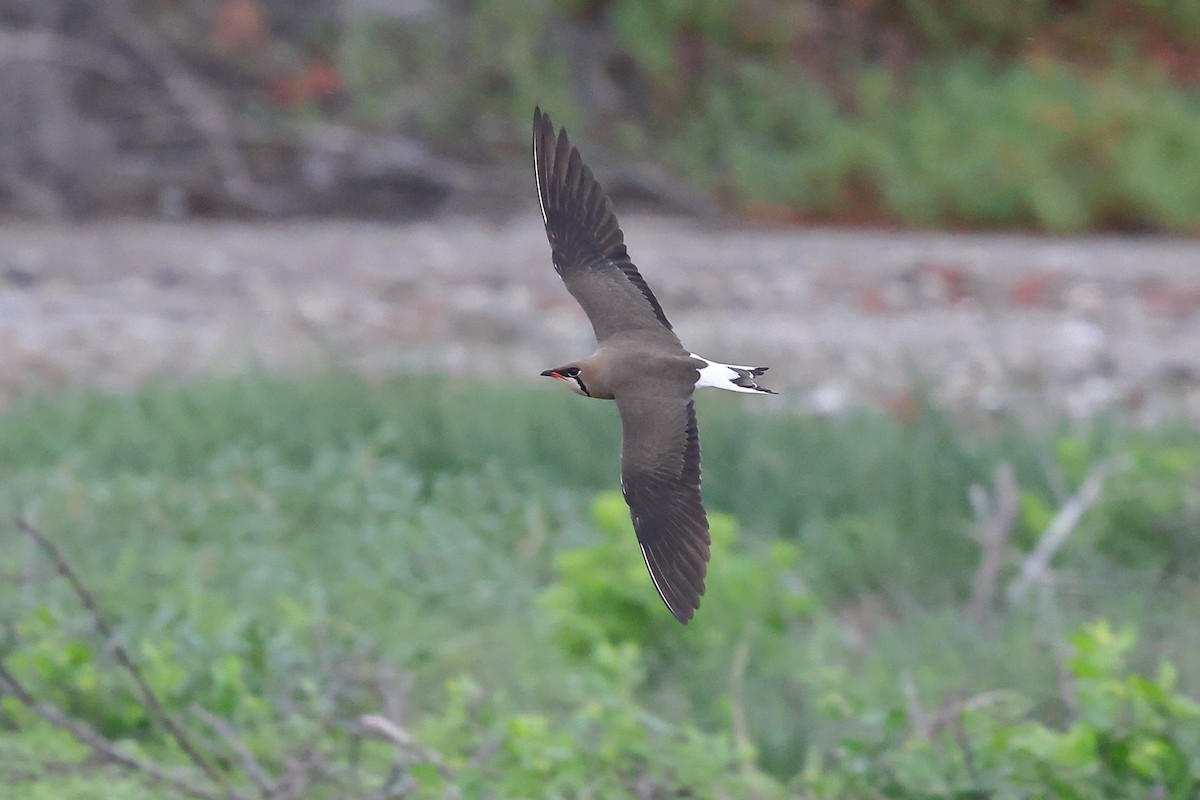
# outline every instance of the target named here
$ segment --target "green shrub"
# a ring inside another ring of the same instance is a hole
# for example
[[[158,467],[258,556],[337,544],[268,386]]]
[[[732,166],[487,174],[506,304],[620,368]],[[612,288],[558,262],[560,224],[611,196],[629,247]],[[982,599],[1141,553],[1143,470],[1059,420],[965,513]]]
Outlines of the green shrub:
[[[592,651],[587,668],[561,676],[575,702],[566,717],[557,721],[543,713],[515,710],[499,696],[487,694],[472,678],[463,676],[446,683],[447,704],[440,715],[426,717],[417,730],[418,739],[438,752],[457,789],[470,797],[589,797],[690,796],[705,797],[744,796],[751,789],[760,797],[781,796],[777,787],[753,769],[738,771],[735,750],[727,735],[702,733],[690,725],[677,725],[644,708],[638,698],[644,671],[636,644],[613,646],[599,642]],[[426,772],[421,784],[430,791],[416,797],[447,797],[448,775]],[[482,749],[496,748],[495,755],[483,761],[476,756]]]
[[[1157,77],[1118,68],[1086,76],[1054,63],[1001,66],[991,61],[961,59],[918,69],[902,87],[885,73],[866,71],[859,82],[856,113],[839,112],[818,87],[785,69],[744,64],[729,76],[713,76],[707,102],[700,105],[665,152],[688,176],[739,201],[782,205],[802,213],[829,214],[849,213],[877,203],[904,223],[927,225],[953,223],[976,227],[1031,226],[1064,233],[1114,225],[1192,231],[1200,229],[1200,172],[1178,168],[1200,158],[1200,102]]]
[[[778,0],[685,0],[586,2],[579,0],[481,0],[465,4],[439,4],[401,20],[355,16],[329,48],[349,103],[300,109],[299,118],[338,113],[354,124],[420,134],[438,148],[469,159],[513,162],[527,150],[530,109],[539,103],[595,157],[606,146],[640,158],[657,158],[734,210],[784,220],[886,221],[918,226],[1021,227],[1065,233],[1109,228],[1196,233],[1200,228],[1200,170],[1187,168],[1200,158],[1200,103],[1193,85],[1200,5],[1192,0],[1012,0],[996,3],[955,0],[795,3]]]
[[[1083,628],[1070,640],[1074,654],[1069,663],[1077,705],[1074,722],[1059,730],[1030,716],[1031,703],[1018,693],[996,693],[973,697],[938,709],[937,713],[919,715],[904,707],[881,712],[838,692],[825,697],[822,704],[832,721],[841,722],[850,711],[852,731],[833,750],[810,763],[803,778],[807,789],[824,798],[854,798],[879,794],[899,798],[1017,798],[1034,797],[1118,800],[1133,797],[1190,798],[1200,791],[1200,705],[1177,690],[1174,668],[1164,662],[1154,679],[1125,671],[1125,659],[1135,640],[1131,630],[1114,631],[1104,621]]]
[[[767,553],[751,554],[740,545],[733,517],[711,512],[712,563],[707,582],[709,589],[703,601],[705,624],[680,636],[675,635],[678,623],[668,614],[650,582],[638,549],[627,505],[619,492],[606,492],[592,503],[592,517],[601,539],[592,544],[563,551],[556,560],[560,580],[546,589],[540,600],[552,613],[562,647],[575,658],[589,659],[598,645],[634,644],[640,649],[664,657],[691,654],[713,646],[727,647],[741,637],[757,634],[745,622],[751,619],[767,633],[777,635],[798,624],[813,608],[814,598],[802,588],[798,569],[798,550],[791,542],[772,542]]]
[[[384,692],[406,687],[404,724],[427,753],[404,767],[412,796],[451,797],[458,786],[502,785],[514,797],[540,782],[571,798],[594,790],[625,797],[648,785],[706,796],[795,796],[966,797],[979,784],[998,797],[1120,796],[1191,789],[1176,753],[1197,753],[1188,698],[1200,687],[1199,589],[1186,536],[1200,442],[1189,429],[1134,432],[1113,424],[1070,430],[968,430],[931,407],[902,422],[875,413],[832,419],[747,411],[721,397],[700,399],[706,487],[715,545],[707,596],[694,622],[683,628],[668,615],[647,577],[616,481],[619,439],[614,409],[554,393],[421,377],[374,388],[341,374],[298,381],[251,376],[184,387],[152,386],[130,397],[95,394],[30,401],[0,417],[0,519],[30,513],[75,562],[170,711],[188,720],[193,702],[229,719],[263,763],[277,767],[292,747],[315,736],[347,774],[381,779],[392,768],[392,745],[363,737],[357,718],[385,709]],[[129,746],[177,767],[185,761],[150,719],[64,585],[11,528],[0,526],[0,575],[20,578],[0,582],[0,656],[40,694]],[[1007,562],[1014,569],[1064,500],[1098,462],[1123,464],[1055,560],[1052,578],[1029,609],[998,609],[984,628],[961,614],[979,558],[968,489],[989,480],[998,461],[1013,463],[1025,507]],[[0,754],[55,737],[44,723],[0,697]],[[65,785],[33,766],[14,798]],[[1105,616],[1119,632],[1089,626],[1062,660],[1066,631]],[[1083,792],[1084,773],[1105,779]],[[1063,696],[1067,668],[1076,694]],[[0,756],[0,779],[14,774]]]
[[[1097,510],[1096,546],[1103,553],[1124,566],[1151,569],[1166,577],[1181,575],[1193,578],[1200,573],[1200,537],[1196,534],[1200,520],[1200,452],[1186,446],[1137,446],[1128,450],[1129,464],[1111,479]]]

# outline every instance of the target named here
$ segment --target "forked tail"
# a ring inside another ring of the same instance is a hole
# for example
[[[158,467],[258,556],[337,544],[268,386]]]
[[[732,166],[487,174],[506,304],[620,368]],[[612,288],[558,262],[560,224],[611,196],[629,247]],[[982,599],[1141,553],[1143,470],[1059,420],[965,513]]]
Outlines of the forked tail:
[[[766,372],[769,367],[756,367],[729,365],[712,361],[691,353],[691,357],[704,363],[704,367],[698,368],[699,376],[695,385],[697,389],[707,387],[745,393],[755,393],[776,394],[778,392],[759,386],[754,379]]]

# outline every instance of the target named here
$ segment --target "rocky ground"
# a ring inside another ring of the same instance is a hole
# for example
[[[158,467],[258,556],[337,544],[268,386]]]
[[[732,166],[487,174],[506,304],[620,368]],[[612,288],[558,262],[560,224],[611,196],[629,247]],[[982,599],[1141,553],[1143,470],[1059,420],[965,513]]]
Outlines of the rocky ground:
[[[1144,422],[1180,417],[1200,422],[1200,242],[1142,237],[1047,238],[1030,236],[725,227],[685,220],[622,214],[630,250],[687,346],[713,359],[771,365],[770,384],[784,393],[775,403],[831,414],[866,403],[904,413],[918,385],[962,413],[1088,416],[1116,407]],[[341,364],[375,377],[401,371],[434,371],[536,381],[539,370],[592,351],[591,328],[553,272],[535,208],[529,206],[505,222],[460,217],[393,225],[322,221],[267,224],[108,221],[77,225],[8,224],[0,228],[0,402],[73,384],[125,390],[157,375],[176,379],[255,368],[306,372]]]

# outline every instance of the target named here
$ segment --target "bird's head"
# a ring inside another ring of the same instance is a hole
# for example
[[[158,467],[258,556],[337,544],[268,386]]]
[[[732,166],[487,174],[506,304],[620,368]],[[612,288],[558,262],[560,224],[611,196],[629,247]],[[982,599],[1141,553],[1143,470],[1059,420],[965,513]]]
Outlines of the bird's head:
[[[586,384],[586,378],[579,364],[572,363],[556,368],[543,371],[540,376],[555,378],[561,380],[574,392],[585,396],[591,396]]]

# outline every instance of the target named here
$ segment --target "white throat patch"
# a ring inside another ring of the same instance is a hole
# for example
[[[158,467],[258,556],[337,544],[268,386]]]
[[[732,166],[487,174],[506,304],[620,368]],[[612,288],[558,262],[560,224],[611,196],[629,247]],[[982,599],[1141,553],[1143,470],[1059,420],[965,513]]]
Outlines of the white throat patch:
[[[583,384],[578,377],[569,377],[564,381],[572,391],[583,396],[590,396],[585,390],[584,392]]]

